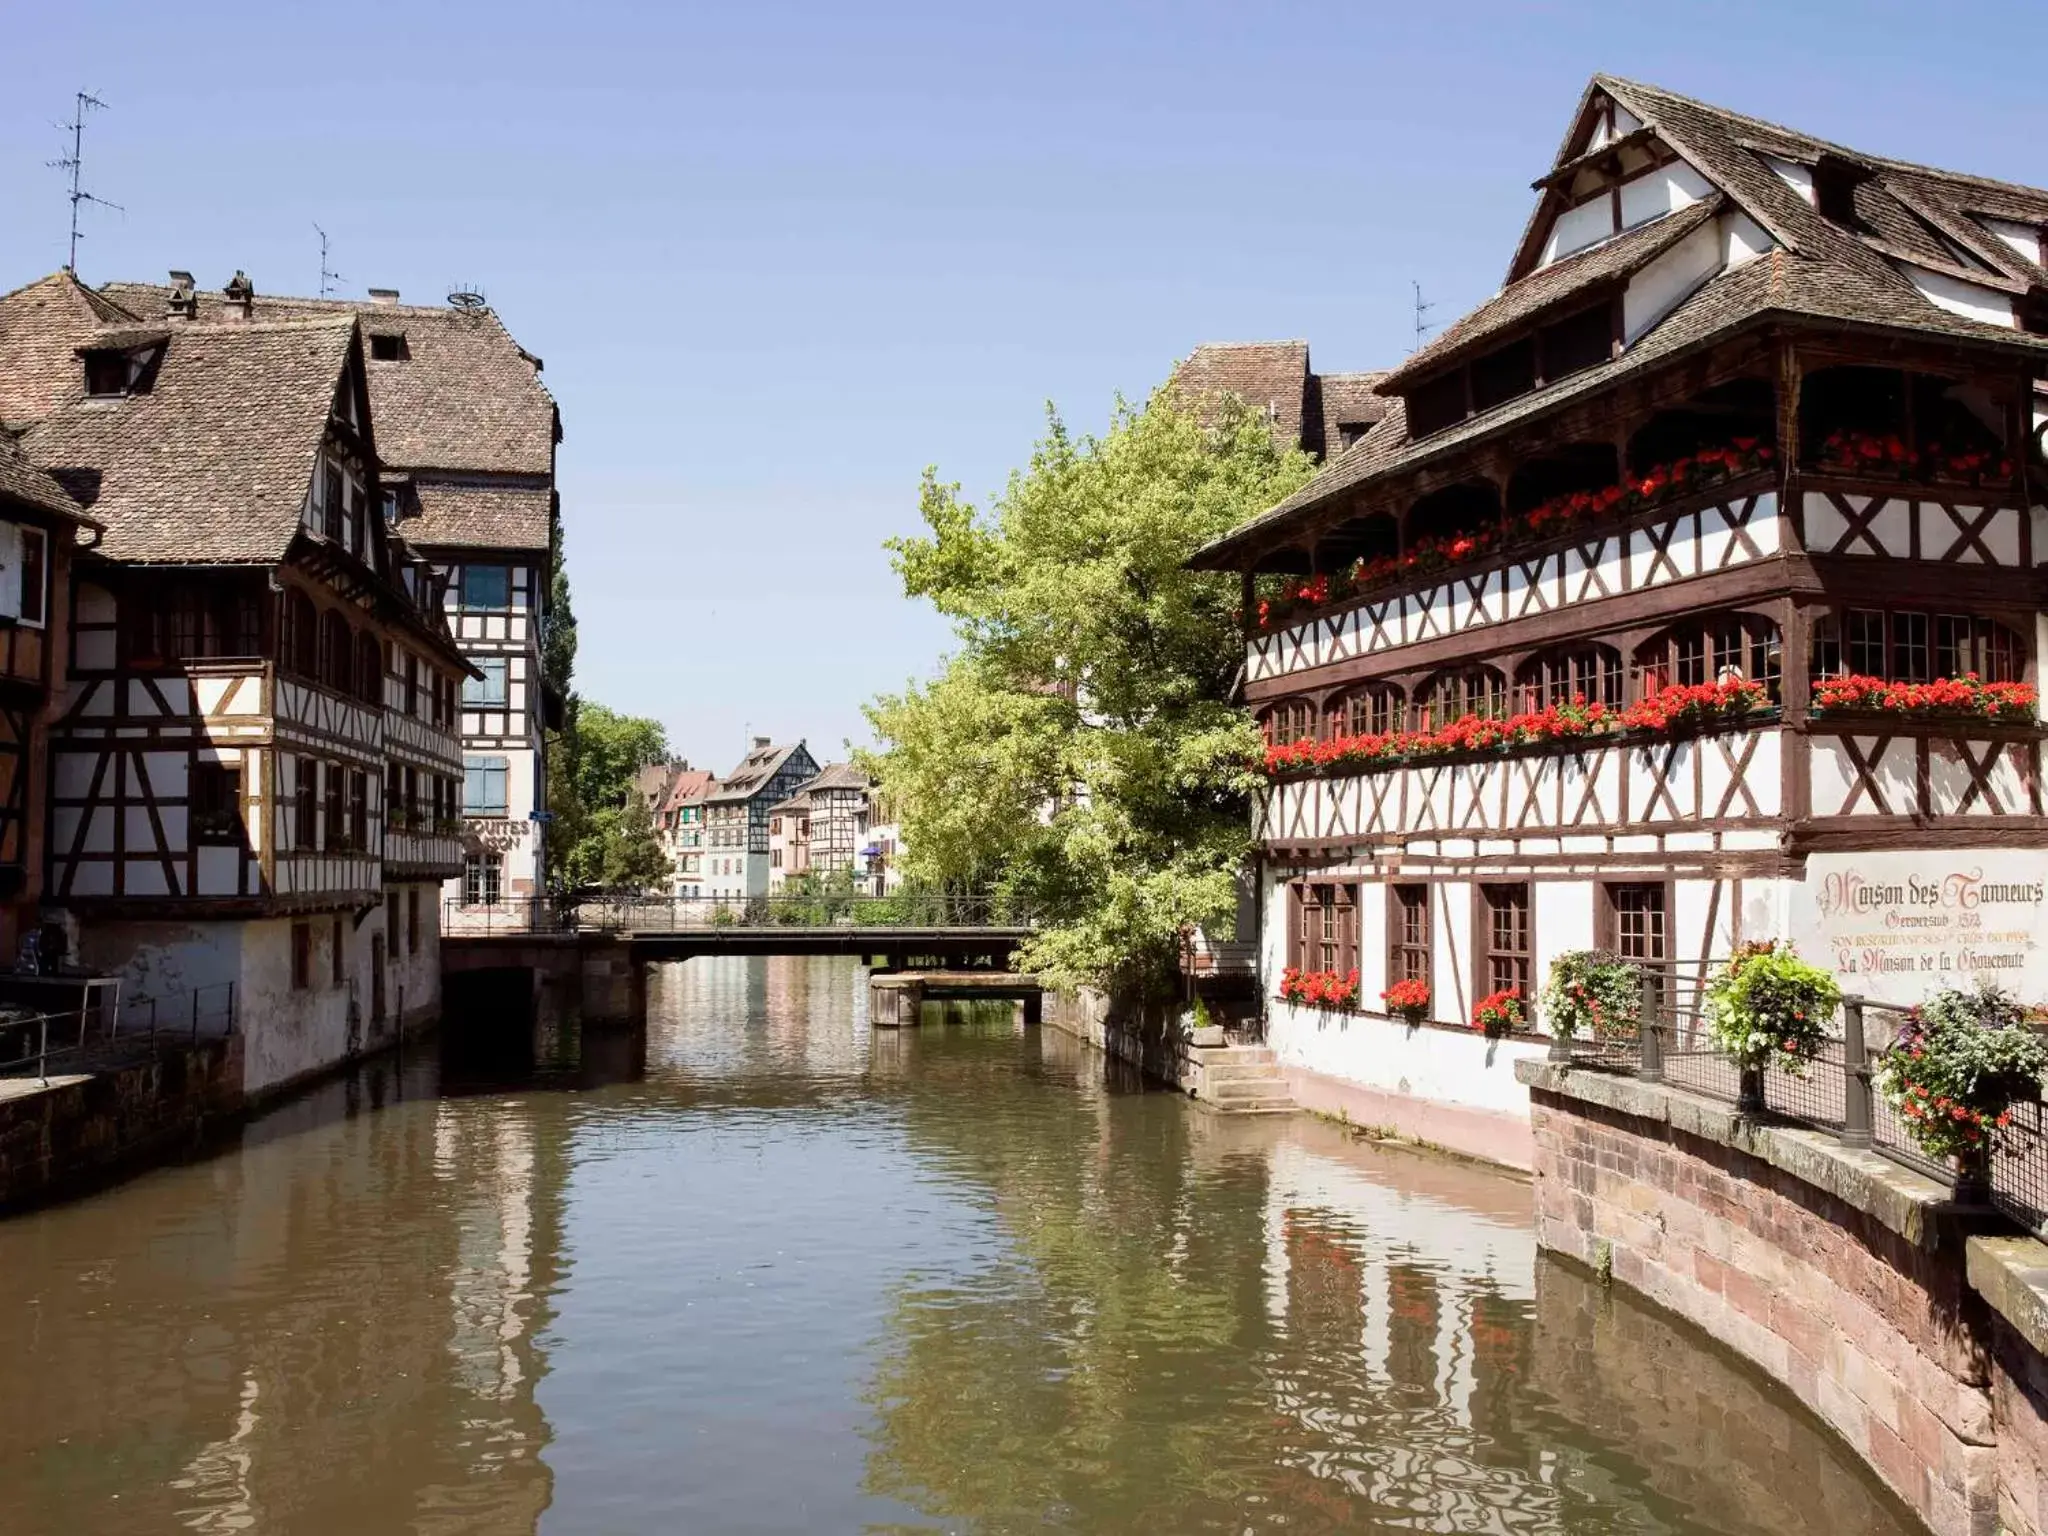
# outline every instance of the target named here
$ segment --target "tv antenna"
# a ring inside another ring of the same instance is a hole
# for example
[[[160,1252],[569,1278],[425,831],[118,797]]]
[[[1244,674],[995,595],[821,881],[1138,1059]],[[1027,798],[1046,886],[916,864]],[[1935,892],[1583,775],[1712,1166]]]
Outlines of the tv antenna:
[[[324,230],[316,221],[313,225],[320,240],[320,270],[319,297],[325,298],[333,294],[337,283],[344,280],[343,275],[329,268],[329,240]]]
[[[55,125],[70,131],[73,141],[69,155],[47,162],[48,166],[68,172],[70,180],[70,221],[69,254],[65,270],[75,277],[77,245],[82,236],[79,227],[79,208],[81,203],[92,203],[119,211],[126,211],[122,206],[96,196],[82,188],[82,133],[87,110],[105,110],[107,103],[88,92],[81,90],[75,94],[74,116],[70,122]]]
[[[1412,283],[1413,293],[1413,327],[1414,345],[1411,349],[1411,353],[1420,349],[1429,330],[1434,329],[1434,325],[1426,321],[1426,313],[1435,307],[1434,302],[1424,300],[1418,280]]]

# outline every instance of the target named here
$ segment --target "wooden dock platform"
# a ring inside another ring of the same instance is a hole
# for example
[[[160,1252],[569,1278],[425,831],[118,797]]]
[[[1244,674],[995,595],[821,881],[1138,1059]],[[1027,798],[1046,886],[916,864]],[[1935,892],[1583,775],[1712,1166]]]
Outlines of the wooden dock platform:
[[[1043,988],[1037,976],[999,971],[895,971],[874,973],[869,979],[869,1022],[873,1027],[893,1028],[916,1027],[923,1002],[930,1000],[1015,999],[1022,1004],[1025,1024],[1038,1024],[1041,1018]]]

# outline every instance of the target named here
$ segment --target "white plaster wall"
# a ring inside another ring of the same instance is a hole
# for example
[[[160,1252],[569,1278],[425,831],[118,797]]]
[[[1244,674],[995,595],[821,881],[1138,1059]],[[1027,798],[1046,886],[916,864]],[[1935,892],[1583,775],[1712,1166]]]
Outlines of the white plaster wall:
[[[90,970],[121,977],[125,1018],[138,1022],[142,998],[157,998],[160,1030],[190,1019],[191,997],[199,992],[203,1011],[217,1018],[226,982],[234,985],[236,1025],[243,1035],[244,1091],[261,1092],[344,1061],[351,1049],[373,1049],[395,1029],[396,989],[387,992],[387,1019],[380,1028],[371,1020],[373,935],[383,933],[386,909],[381,901],[357,928],[350,913],[340,914],[344,952],[344,984],[331,983],[335,913],[313,915],[312,986],[300,992],[291,987],[291,918],[239,922],[96,922],[82,925],[78,956]],[[438,945],[424,946],[407,986],[407,1008],[416,1009],[414,985],[438,998]]]
[[[1532,888],[1534,953],[1532,961],[1532,985],[1539,996],[1557,957],[1565,952],[1596,948],[1595,929],[1596,892],[1590,879],[1535,883]]]
[[[395,1016],[400,1007],[399,988],[403,987],[403,1008],[406,1016],[414,1016],[424,1009],[439,1013],[441,990],[440,937],[440,887],[429,882],[399,887],[398,931],[389,937],[391,959],[388,1005]],[[407,893],[418,893],[420,945],[418,954],[406,954]]]
[[[1728,268],[1743,266],[1769,252],[1775,243],[1767,232],[1746,214],[1737,211],[1723,216],[1720,221],[1724,244],[1723,265]]]
[[[2012,300],[2009,295],[1939,273],[1900,262],[1900,269],[1920,294],[1931,303],[1950,313],[1984,323],[2011,328],[2016,326]]]
[[[1812,206],[1816,200],[1813,172],[1812,168],[1806,165],[1769,156],[1764,156],[1765,163],[1790,187]]]
[[[1448,881],[1432,886],[1433,947],[1432,1016],[1441,1021],[1458,1024],[1468,1023],[1475,999],[1471,996],[1473,889],[1469,881]]]
[[[1526,1120],[1529,1113],[1528,1091],[1513,1078],[1514,1061],[1544,1055],[1545,1044],[1510,1041],[1492,1043],[1472,1031],[1409,1027],[1399,1022],[1306,1009],[1270,1001],[1266,1038],[1280,1064],[1366,1087],[1447,1105],[1504,1112]]]
[[[2043,262],[2043,247],[2039,229],[2035,226],[1987,217],[1980,221],[1988,230],[2022,257],[2038,265]]]
[[[1642,269],[1629,282],[1624,295],[1624,341],[1633,343],[1722,267],[1723,238],[1717,225],[1709,221]]]
[[[1713,189],[1711,183],[1688,163],[1677,161],[1658,170],[1623,183],[1620,189],[1622,227],[1628,229],[1683,208],[1706,197]]]
[[[1599,196],[1558,216],[1552,225],[1539,265],[1546,265],[1614,234],[1612,199],[1606,196]]]
[[[1383,882],[1362,882],[1358,888],[1357,902],[1359,946],[1360,999],[1368,1007],[1377,1006],[1381,994],[1389,986],[1388,947],[1384,940],[1388,933],[1387,888]]]

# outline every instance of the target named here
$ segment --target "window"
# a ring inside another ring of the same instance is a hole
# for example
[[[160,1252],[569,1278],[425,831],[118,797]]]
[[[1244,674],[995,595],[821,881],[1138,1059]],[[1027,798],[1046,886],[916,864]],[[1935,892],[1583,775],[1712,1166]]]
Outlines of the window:
[[[330,961],[330,979],[333,986],[340,989],[345,983],[346,958],[344,921],[337,917],[332,923]]]
[[[494,853],[480,853],[464,856],[463,901],[465,905],[497,905],[501,898],[502,857]]]
[[[1263,718],[1262,724],[1268,745],[1284,745],[1302,740],[1313,740],[1316,735],[1316,708],[1306,699],[1285,700],[1272,707]]]
[[[465,765],[466,778],[463,810],[466,815],[505,816],[508,809],[508,760],[502,756],[467,758]]]
[[[312,955],[312,938],[310,921],[300,920],[292,922],[290,936],[291,960],[291,988],[295,991],[305,991],[311,987]]]
[[[95,350],[85,353],[85,378],[87,395],[98,397],[124,395],[128,393],[131,375],[130,360],[127,354],[117,350]]]
[[[386,904],[386,927],[387,955],[395,956],[398,947],[400,903],[399,893],[395,890],[387,893]]]
[[[23,624],[40,625],[46,622],[47,533],[41,529],[22,526],[19,531],[21,561],[20,571],[19,618]]]
[[[464,608],[481,609],[504,609],[510,606],[510,571],[503,566],[469,564],[462,567],[461,604]]]
[[[1647,697],[1670,685],[1696,686],[1736,678],[1764,684],[1773,703],[1779,700],[1782,665],[1781,643],[1776,625],[1765,619],[1747,615],[1720,615],[1678,626],[1638,649],[1632,668],[1631,687],[1636,698]]]
[[[375,361],[392,362],[403,361],[409,359],[409,350],[405,336],[401,333],[393,334],[383,334],[373,333],[369,338],[371,359]]]
[[[1525,337],[1477,358],[1471,365],[1472,399],[1474,411],[1484,411],[1534,389],[1536,380],[1536,348],[1534,337]]]
[[[366,528],[367,491],[361,484],[352,480],[348,484],[346,538],[347,547],[367,562],[370,555]]]
[[[294,847],[307,852],[316,848],[318,837],[318,763],[316,759],[302,756],[296,759],[293,792]]]
[[[196,844],[239,844],[243,835],[240,795],[241,769],[217,763],[194,763],[191,771],[189,813],[192,838]]]
[[[482,675],[477,678],[465,678],[462,690],[462,702],[466,705],[504,707],[508,699],[508,660],[502,657],[478,659],[475,664]]]
[[[1506,690],[1501,673],[1489,667],[1472,667],[1440,674],[1418,691],[1416,717],[1412,725],[1419,730],[1442,725],[1468,715],[1490,717],[1505,714]]]
[[[1442,430],[1463,420],[1467,414],[1466,381],[1463,369],[1454,370],[1419,385],[1405,394],[1406,413],[1411,437],[1420,438]]]
[[[1815,679],[1849,673],[1899,682],[1923,681],[1975,672],[1983,681],[2018,682],[2026,662],[2026,647],[2018,634],[1997,621],[1973,615],[1855,608],[1816,616],[1812,630],[1811,667]]]
[[[404,670],[405,686],[405,712],[410,716],[418,717],[419,709],[420,660],[416,655],[409,652],[405,656]]]
[[[1580,700],[1588,704],[1599,703],[1611,708],[1619,708],[1622,702],[1622,671],[1618,654],[1608,647],[1594,645],[1550,652],[1532,659],[1521,668],[1517,679],[1517,708],[1531,713]]]
[[[321,618],[321,632],[320,679],[336,692],[347,694],[353,692],[354,635],[346,619],[337,611],[330,610]]]
[[[1327,713],[1332,734],[1351,736],[1386,734],[1402,730],[1405,720],[1405,711],[1400,690],[1392,686],[1379,686],[1358,691],[1342,697],[1331,704]]]
[[[1539,334],[1543,379],[1547,383],[1608,361],[1612,354],[1615,328],[1612,304],[1603,303],[1542,328]]]
[[[344,820],[344,794],[343,773],[339,765],[327,764],[324,771],[325,786],[324,805],[324,848],[330,852],[340,852],[346,845],[346,832]]]
[[[402,829],[409,824],[404,794],[405,768],[397,762],[391,762],[387,763],[384,805],[385,822],[388,829]]]
[[[1396,884],[1389,887],[1389,922],[1390,928],[1389,983],[1410,980],[1431,983],[1430,887],[1425,884]]]
[[[418,828],[421,820],[421,810],[419,798],[419,775],[416,767],[406,766],[403,772],[400,794],[397,802],[408,824]]]
[[[329,463],[323,465],[322,480],[322,518],[321,531],[328,540],[339,543],[342,539],[344,511],[344,483],[339,466]]]
[[[1295,947],[1295,964],[1306,970],[1346,974],[1357,968],[1357,939],[1354,888],[1349,884],[1313,884],[1296,887],[1299,917]]]
[[[294,589],[286,598],[284,608],[286,639],[285,651],[290,669],[303,679],[317,680],[319,673],[319,632],[317,612],[308,594]]]
[[[348,845],[352,851],[361,852],[369,848],[367,775],[363,770],[351,769],[348,774]]]
[[[1484,992],[1514,989],[1526,1000],[1531,1000],[1530,979],[1531,944],[1530,887],[1525,883],[1483,885],[1480,889],[1484,912]]]
[[[1661,999],[1663,983],[1662,967],[1669,959],[1666,887],[1660,883],[1632,882],[1605,885],[1611,948],[1623,959],[1652,969],[1652,984]]]
[[[383,704],[383,684],[385,672],[384,647],[378,637],[366,631],[357,638],[356,680],[358,695],[364,703],[374,706]]]
[[[386,489],[380,493],[380,511],[386,527],[395,527],[400,519],[398,496],[396,490]],[[408,571],[408,588],[417,598],[418,594],[412,580],[412,573]]]
[[[417,955],[420,948],[420,893],[416,888],[407,891],[406,918],[406,952],[410,955]]]

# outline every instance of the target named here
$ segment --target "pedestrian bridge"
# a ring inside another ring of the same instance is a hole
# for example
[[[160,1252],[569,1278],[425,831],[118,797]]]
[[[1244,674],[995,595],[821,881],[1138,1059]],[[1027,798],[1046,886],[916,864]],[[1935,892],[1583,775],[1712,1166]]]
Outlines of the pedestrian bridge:
[[[921,968],[950,972],[1005,971],[1034,928],[1027,916],[986,896],[937,895],[910,897],[764,897],[741,900],[630,897],[469,905],[451,902],[443,910],[441,953],[444,979],[491,973],[532,972],[534,983],[574,984],[585,1018],[643,1018],[645,965],[706,955],[828,955],[860,958],[881,972]]]

